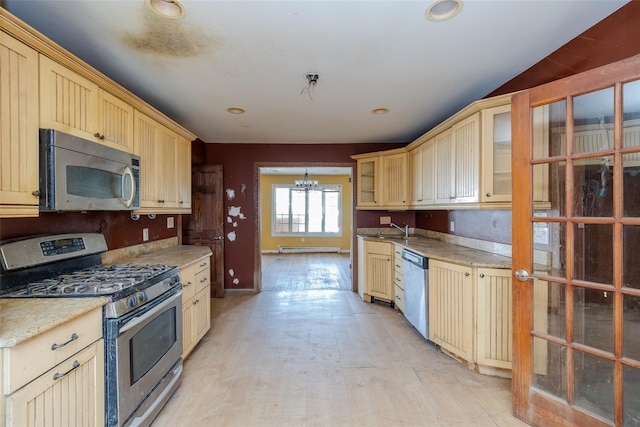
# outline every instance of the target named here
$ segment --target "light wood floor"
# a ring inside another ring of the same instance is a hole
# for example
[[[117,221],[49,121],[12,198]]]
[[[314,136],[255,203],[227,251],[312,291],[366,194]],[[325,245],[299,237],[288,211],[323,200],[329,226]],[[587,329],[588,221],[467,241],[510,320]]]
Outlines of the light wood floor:
[[[334,289],[339,290],[352,290],[350,271],[350,254],[330,253],[305,253],[301,254],[262,254],[262,291]]]
[[[326,290],[284,290],[248,295],[237,295],[211,300],[212,328],[184,364],[184,378],[180,387],[154,423],[154,427],[201,426],[518,426],[526,425],[511,416],[510,380],[475,374],[439,351],[415,331],[399,312],[385,305],[365,303],[353,291]]]

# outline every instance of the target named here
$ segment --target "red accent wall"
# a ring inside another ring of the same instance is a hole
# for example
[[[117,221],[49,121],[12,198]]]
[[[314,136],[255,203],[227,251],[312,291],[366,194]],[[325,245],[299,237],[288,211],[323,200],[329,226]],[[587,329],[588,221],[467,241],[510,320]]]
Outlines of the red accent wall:
[[[273,163],[292,166],[296,165],[319,166],[324,164],[349,163],[355,167],[356,162],[350,158],[351,155],[397,148],[406,145],[396,143],[340,144],[209,144],[199,143],[205,146],[207,164],[223,164],[223,186],[226,195],[227,190],[233,190],[235,196],[231,201],[225,196],[224,215],[227,219],[229,207],[239,208],[242,215],[233,218],[237,226],[225,221],[225,233],[224,268],[226,289],[253,289],[255,259],[256,239],[259,215],[256,211],[256,164]],[[392,215],[393,220],[399,223],[408,222],[410,226],[414,227],[414,213],[401,213],[395,212],[390,214],[385,211],[356,211],[354,215],[354,227],[378,227],[380,215]],[[228,273],[231,268],[234,273],[233,277]],[[234,234],[231,241],[229,233]],[[237,278],[237,283],[232,282]]]
[[[130,212],[110,211],[98,211],[83,213],[42,213],[36,218],[8,218],[0,220],[0,240],[4,240],[42,234],[52,234],[82,232],[96,232],[104,234],[107,246],[111,250],[143,243],[142,238],[142,228],[149,228],[149,242],[177,236],[179,223],[178,219],[179,215],[159,215],[154,219],[149,219],[147,215],[142,215],[138,221],[131,219]],[[171,229],[166,228],[167,216],[174,216],[175,227]]]

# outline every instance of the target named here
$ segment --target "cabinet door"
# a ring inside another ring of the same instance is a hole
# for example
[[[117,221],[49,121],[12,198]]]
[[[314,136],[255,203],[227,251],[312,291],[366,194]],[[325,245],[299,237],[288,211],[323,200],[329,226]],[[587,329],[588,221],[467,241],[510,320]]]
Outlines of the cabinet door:
[[[473,338],[474,332],[473,285],[472,268],[435,260],[430,260],[429,267],[429,339],[443,348],[467,361],[473,361]]]
[[[487,109],[483,111],[483,134],[482,147],[483,151],[482,166],[482,185],[481,202],[511,202],[511,105],[505,105]]]
[[[85,139],[96,141],[97,139],[95,135],[98,131],[96,123],[96,116],[98,109],[99,88],[96,84],[48,58],[40,54],[40,127],[56,129]]]
[[[158,125],[158,139],[156,144],[155,157],[155,174],[158,185],[157,201],[160,207],[166,209],[174,209],[178,207],[177,176],[177,157],[178,139],[177,135],[162,125]]]
[[[207,286],[195,295],[194,301],[193,324],[193,333],[195,342],[198,342],[210,328],[210,291],[209,286]]]
[[[479,171],[480,157],[479,153],[480,145],[480,113],[477,113],[472,116],[456,124],[452,128],[452,135],[455,153],[454,154],[455,173],[454,184],[454,199],[455,203],[469,203],[478,202],[479,186]]]
[[[134,110],[132,106],[107,92],[101,89],[99,92],[99,111],[97,128],[99,134],[98,138],[102,144],[121,150],[132,153],[133,151],[133,136]]]
[[[421,155],[422,164],[421,168],[422,172],[421,181],[422,179],[422,205],[431,205],[435,203],[435,174],[434,176],[435,168],[435,140],[430,140],[422,146],[422,157]]]
[[[424,184],[423,177],[423,154],[425,146],[422,145],[409,152],[410,182],[410,206],[419,206],[423,204],[423,188]]]
[[[393,247],[392,243],[374,242],[367,241],[365,244],[366,255],[365,278],[365,293],[376,298],[393,301],[393,265],[392,260],[393,256]]]
[[[455,178],[454,174],[455,168],[455,152],[453,148],[453,137],[450,129],[435,137],[435,203],[438,204],[446,204],[453,203],[455,198],[455,192],[454,188],[455,182]]]
[[[182,358],[186,359],[191,352],[196,343],[195,338],[193,333],[194,327],[194,315],[195,307],[193,303],[195,297],[191,298],[191,299],[184,301],[182,306],[183,338],[183,349]]]
[[[2,95],[0,101],[0,182],[0,217],[13,217],[38,216],[39,165],[38,157],[38,55],[36,51],[9,36],[5,32],[0,32],[0,91]]]
[[[378,169],[379,165],[378,161],[378,157],[367,159],[357,159],[357,166],[358,177],[357,188],[357,207],[377,207],[379,203],[379,178]]]
[[[161,208],[160,198],[161,188],[164,182],[158,168],[157,161],[158,151],[161,151],[163,147],[158,147],[157,144],[160,125],[156,122],[142,113],[134,111],[134,153],[141,157],[140,188],[141,208]]]
[[[189,140],[182,138],[178,138],[176,146],[176,157],[177,179],[177,191],[178,207],[185,210],[185,213],[191,213],[191,143]]]
[[[91,425],[96,426],[104,424],[104,343],[101,339],[73,356],[11,395],[7,399],[7,408],[8,424],[16,426],[30,426],[53,425],[82,427]]]
[[[511,292],[511,270],[503,269],[478,268],[477,273],[477,364],[507,369],[511,369],[512,361],[512,335]]]
[[[405,207],[407,204],[407,153],[402,153],[382,156],[382,178],[383,186],[382,191],[384,207]]]

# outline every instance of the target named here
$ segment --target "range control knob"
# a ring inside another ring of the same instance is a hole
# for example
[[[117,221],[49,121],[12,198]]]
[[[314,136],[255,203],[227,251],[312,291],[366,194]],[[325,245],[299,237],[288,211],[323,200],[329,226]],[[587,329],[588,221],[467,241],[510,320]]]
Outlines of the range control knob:
[[[148,298],[145,292],[141,292],[138,296],[139,301],[143,303],[147,301],[148,299]]]
[[[175,275],[171,277],[171,286],[173,286],[180,282],[180,277],[179,275]]]
[[[129,298],[128,303],[129,307],[135,307],[138,305],[138,301],[136,296],[134,295]]]

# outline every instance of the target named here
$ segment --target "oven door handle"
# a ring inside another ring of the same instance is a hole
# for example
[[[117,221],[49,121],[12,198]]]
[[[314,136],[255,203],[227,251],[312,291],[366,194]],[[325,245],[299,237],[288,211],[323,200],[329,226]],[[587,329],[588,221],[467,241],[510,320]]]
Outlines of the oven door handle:
[[[175,299],[181,298],[182,294],[181,288],[176,294],[170,297],[143,315],[134,317],[118,330],[120,335],[129,330],[140,324],[146,322],[150,318],[154,316],[159,312],[163,310],[168,306],[172,305]]]

